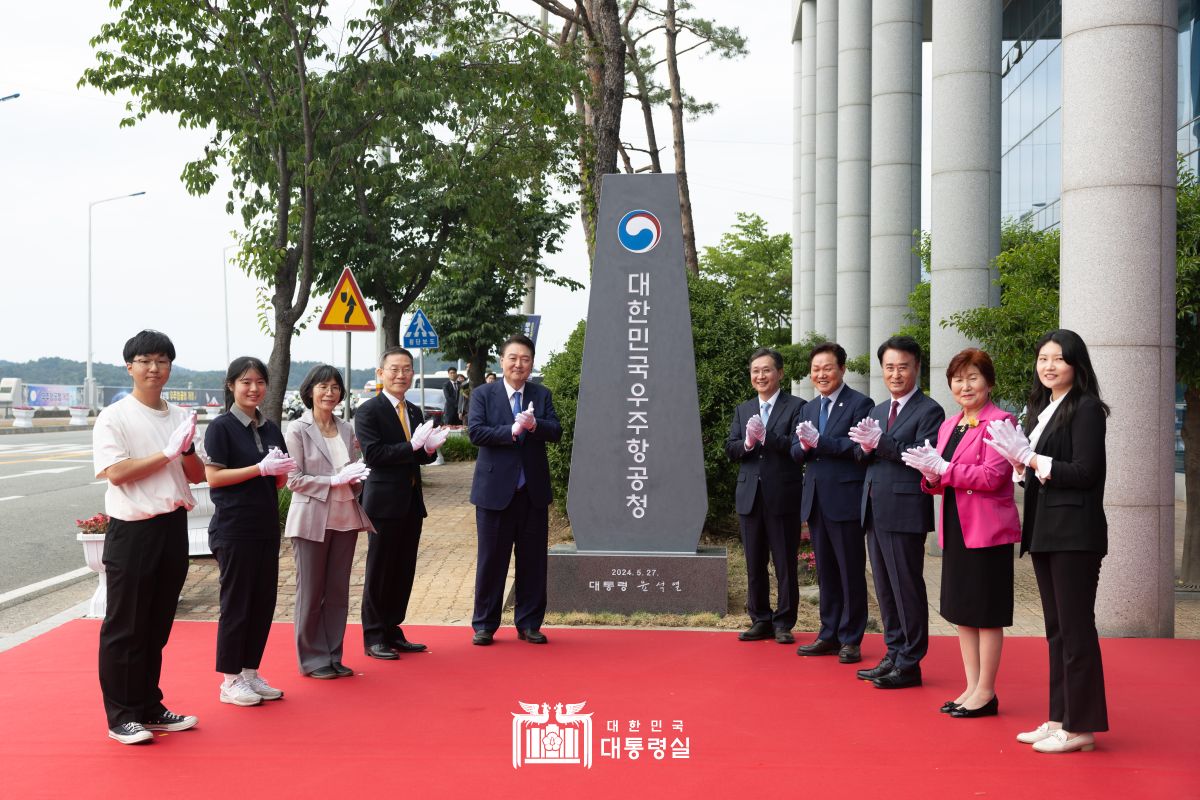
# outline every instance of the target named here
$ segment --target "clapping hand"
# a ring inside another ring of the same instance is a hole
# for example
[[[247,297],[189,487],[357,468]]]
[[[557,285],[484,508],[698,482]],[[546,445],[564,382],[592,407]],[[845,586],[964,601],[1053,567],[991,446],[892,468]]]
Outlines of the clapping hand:
[[[173,461],[181,456],[183,452],[189,448],[193,440],[196,428],[196,414],[194,411],[189,414],[188,419],[183,422],[173,431],[168,440],[167,446],[161,451],[168,461]]]
[[[534,407],[531,400],[525,410],[516,414],[512,429],[512,435],[516,438],[523,430],[530,431],[535,429],[537,424],[533,411]]]
[[[331,486],[337,486],[360,483],[366,479],[370,473],[370,469],[361,461],[356,461],[350,463],[345,466],[335,475],[331,477]]]
[[[800,423],[795,430],[797,436],[803,445],[808,448],[815,448],[819,439],[819,433],[816,427],[810,422],[806,420]]]
[[[425,421],[412,432],[410,442],[414,451],[418,451],[424,448],[427,441],[433,428],[434,424],[432,419]]]
[[[876,449],[882,433],[882,428],[874,418],[865,417],[849,431],[849,438],[862,449],[864,453],[869,453]]]
[[[431,432],[424,445],[425,452],[431,455],[437,451],[446,441],[449,435],[449,430],[444,427],[437,427]]]
[[[765,443],[765,426],[760,415],[756,414],[749,418],[746,424],[746,434],[744,442],[744,446],[747,451],[753,449],[756,443]]]
[[[298,469],[294,459],[276,447],[272,447],[257,466],[261,476],[276,476],[285,475]]]
[[[1027,466],[1032,460],[1035,454],[1029,441],[1022,430],[1013,425],[1008,419],[1001,419],[990,422],[987,429],[988,437],[984,437],[984,443],[1003,455],[1015,468]]]
[[[929,443],[926,439],[924,445],[910,448],[901,455],[901,459],[906,465],[919,471],[928,483],[936,483],[948,468],[948,464]]]

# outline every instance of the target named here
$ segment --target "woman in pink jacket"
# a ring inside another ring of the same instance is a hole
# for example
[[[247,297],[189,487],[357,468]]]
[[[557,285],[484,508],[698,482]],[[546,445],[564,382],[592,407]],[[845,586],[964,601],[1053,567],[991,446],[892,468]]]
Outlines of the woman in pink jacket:
[[[995,686],[1003,642],[1003,628],[1012,625],[1013,613],[1014,554],[1012,545],[1021,540],[1021,528],[1014,499],[1011,467],[1005,457],[984,443],[989,421],[1014,418],[991,403],[990,393],[995,383],[995,368],[986,351],[968,347],[951,360],[946,373],[952,394],[963,410],[945,421],[939,430],[936,449],[927,445],[909,450],[902,456],[906,463],[923,473],[922,487],[926,492],[943,496],[938,542],[943,548],[940,613],[948,621],[957,626],[967,685],[957,698],[946,702],[940,710],[956,718],[991,716],[999,712]]]

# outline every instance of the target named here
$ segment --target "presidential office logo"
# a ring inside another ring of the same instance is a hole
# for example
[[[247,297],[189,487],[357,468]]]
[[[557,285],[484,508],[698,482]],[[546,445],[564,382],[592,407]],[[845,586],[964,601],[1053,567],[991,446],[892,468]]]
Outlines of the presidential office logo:
[[[647,210],[633,210],[626,213],[621,219],[618,225],[618,238],[620,243],[626,250],[638,254],[646,253],[653,249],[659,243],[661,236],[661,225],[657,217]]]
[[[556,703],[552,718],[549,703],[533,704],[517,701],[525,713],[513,713],[513,768],[534,764],[575,764],[590,769],[592,765],[592,713],[580,714],[587,701],[571,704]]]

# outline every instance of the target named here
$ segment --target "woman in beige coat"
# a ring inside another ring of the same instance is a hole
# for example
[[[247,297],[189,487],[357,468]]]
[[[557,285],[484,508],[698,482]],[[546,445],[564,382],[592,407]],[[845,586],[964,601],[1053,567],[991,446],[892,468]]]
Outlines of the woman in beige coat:
[[[343,379],[335,366],[318,365],[308,373],[300,388],[301,399],[308,410],[300,419],[290,422],[284,440],[299,469],[288,476],[287,484],[293,493],[284,534],[291,540],[296,564],[296,600],[294,623],[300,671],[310,677],[321,679],[352,676],[354,671],[341,663],[349,603],[349,580],[358,531],[374,530],[356,498],[369,471],[361,461],[352,426],[334,417],[333,411],[345,394]]]

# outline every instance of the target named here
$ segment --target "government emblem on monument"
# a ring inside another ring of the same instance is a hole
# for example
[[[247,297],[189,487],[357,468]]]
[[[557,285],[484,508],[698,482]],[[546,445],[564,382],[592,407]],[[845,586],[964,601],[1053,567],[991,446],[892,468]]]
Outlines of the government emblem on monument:
[[[574,704],[557,703],[554,707],[554,718],[552,722],[549,703],[531,704],[518,701],[525,714],[513,713],[513,765],[515,769],[527,764],[577,764],[590,769],[592,765],[592,713],[580,714],[587,701]]]

